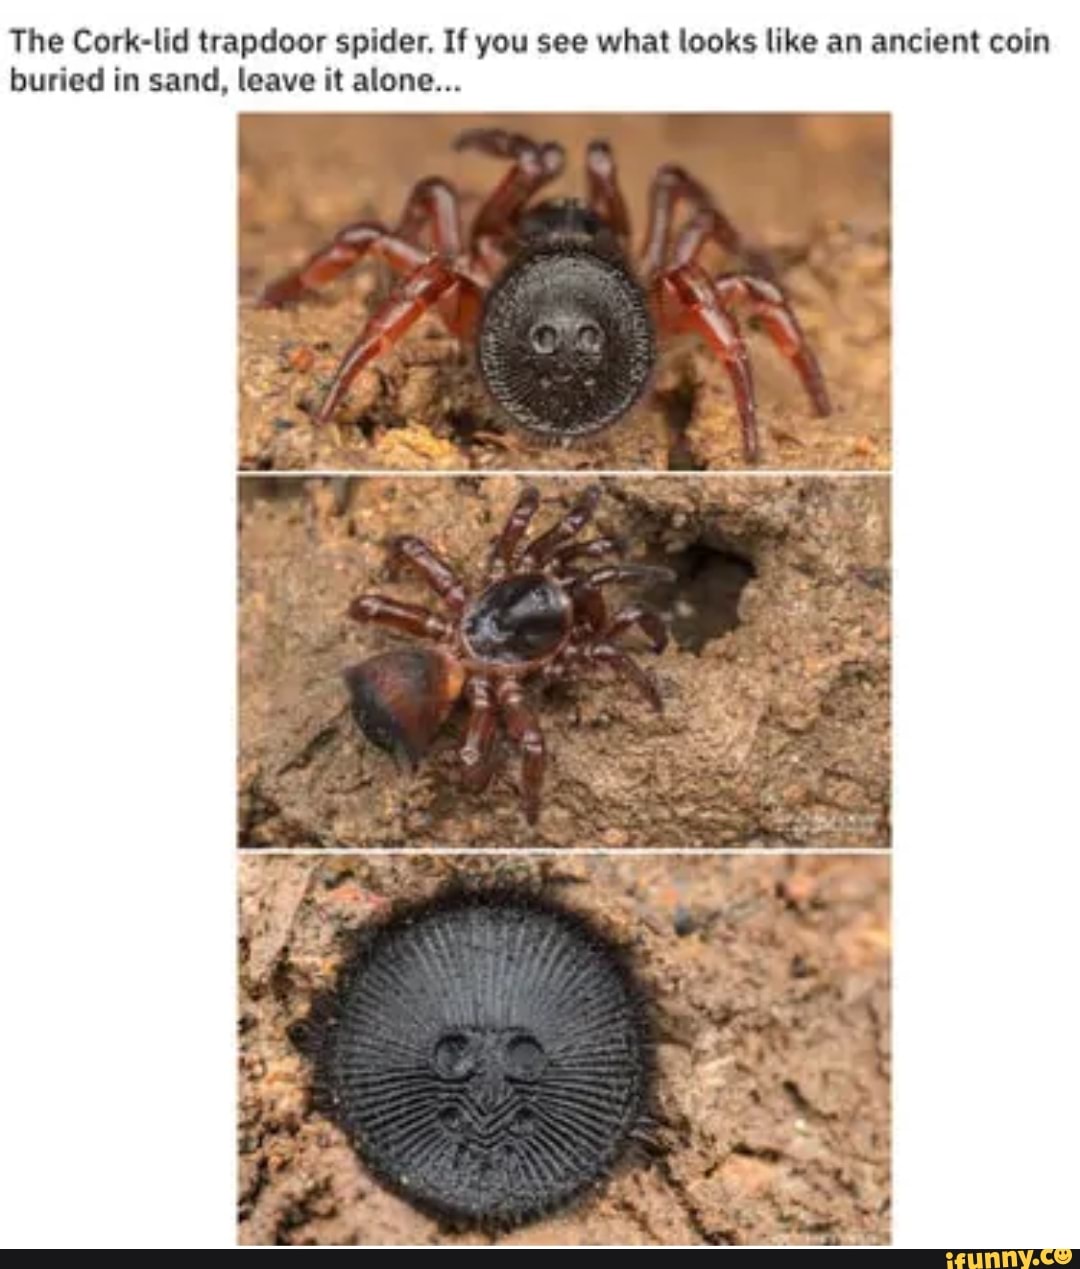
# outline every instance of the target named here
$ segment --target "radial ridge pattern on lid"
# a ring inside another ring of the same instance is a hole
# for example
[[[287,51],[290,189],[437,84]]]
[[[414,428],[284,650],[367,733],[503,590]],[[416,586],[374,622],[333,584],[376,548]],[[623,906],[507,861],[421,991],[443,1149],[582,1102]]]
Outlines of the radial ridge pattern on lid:
[[[343,977],[335,1020],[321,1052],[321,1074],[334,1114],[374,1173],[419,1206],[460,1223],[513,1226],[559,1206],[608,1173],[645,1110],[650,1070],[642,1007],[618,955],[577,916],[521,897],[492,895],[439,901],[387,924]]]

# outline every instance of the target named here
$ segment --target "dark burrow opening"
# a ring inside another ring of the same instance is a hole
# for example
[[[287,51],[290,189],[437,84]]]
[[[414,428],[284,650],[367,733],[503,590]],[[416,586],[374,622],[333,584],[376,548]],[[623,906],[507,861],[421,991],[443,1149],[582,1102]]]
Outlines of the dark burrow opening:
[[[660,611],[667,619],[674,642],[682,649],[698,653],[710,642],[728,633],[739,624],[739,603],[744,588],[756,575],[754,564],[747,556],[722,543],[712,543],[697,539],[675,554],[656,552],[648,557],[648,562],[667,565],[677,574],[675,582],[652,585],[642,593],[643,600]]]

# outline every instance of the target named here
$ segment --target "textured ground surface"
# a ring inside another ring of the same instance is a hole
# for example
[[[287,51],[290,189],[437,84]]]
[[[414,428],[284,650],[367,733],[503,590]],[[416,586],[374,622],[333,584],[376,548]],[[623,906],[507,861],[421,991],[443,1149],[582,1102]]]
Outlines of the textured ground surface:
[[[887,845],[889,770],[889,485],[885,477],[806,478],[782,477],[653,478],[607,480],[596,525],[626,537],[636,557],[675,564],[681,583],[646,593],[673,621],[675,638],[661,657],[639,652],[658,672],[666,713],[657,717],[630,688],[603,675],[534,696],[550,755],[539,828],[529,831],[518,807],[516,754],[506,749],[500,773],[482,796],[459,790],[456,751],[462,720],[455,714],[416,777],[361,739],[346,709],[343,668],[401,641],[394,634],[353,623],[344,614],[351,598],[370,589],[427,604],[431,597],[417,581],[385,579],[383,542],[397,532],[425,535],[468,574],[514,501],[522,482],[516,477],[242,482],[240,645],[240,812],[242,845],[283,847],[577,846],[714,847],[718,845],[839,848]],[[585,481],[543,479],[539,525],[549,524]]]
[[[767,466],[803,469],[881,469],[890,466],[890,349],[889,128],[886,116],[566,116],[512,117],[278,116],[242,117],[239,144],[239,333],[239,462],[244,469],[506,469],[567,468],[728,469],[743,465],[734,410],[725,374],[715,359],[692,342],[667,347],[646,405],[586,449],[537,449],[503,427],[480,390],[468,356],[434,319],[423,322],[402,346],[359,377],[334,426],[316,432],[310,417],[342,353],[389,283],[377,265],[366,265],[313,301],[289,312],[257,312],[251,302],[265,281],[302,260],[344,224],[362,217],[394,222],[411,185],[422,175],[439,174],[455,181],[472,210],[499,178],[501,165],[482,156],[452,154],[449,142],[465,126],[496,123],[560,140],[568,149],[568,172],[553,192],[582,194],[581,159],[587,140],[606,135],[616,147],[624,188],[639,237],[644,230],[647,183],[659,163],[678,161],[704,181],[747,238],[770,251],[821,359],[837,411],[827,421],[813,418],[794,375],[760,335],[751,335]],[[732,268],[717,255],[716,268]]]
[[[564,857],[557,860],[339,859],[247,855],[241,859],[240,1044],[240,1240],[255,1245],[484,1243],[486,1236],[445,1232],[369,1177],[337,1128],[309,1107],[308,1067],[289,1041],[287,1030],[306,1015],[312,995],[332,985],[351,931],[386,914],[392,903],[430,895],[462,868],[474,884],[488,879],[531,886],[590,915],[630,956],[653,1008],[657,1045],[656,1125],[649,1147],[636,1150],[604,1185],[574,1208],[497,1240],[509,1244],[877,1244],[889,1240],[889,997],[888,860],[881,857]]]

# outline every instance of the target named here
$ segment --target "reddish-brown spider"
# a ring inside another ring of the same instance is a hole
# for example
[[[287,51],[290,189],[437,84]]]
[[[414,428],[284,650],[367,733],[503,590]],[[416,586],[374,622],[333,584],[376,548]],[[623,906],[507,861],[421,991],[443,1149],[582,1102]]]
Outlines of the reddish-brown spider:
[[[345,671],[356,724],[371,742],[416,766],[460,699],[466,701],[468,713],[460,754],[466,788],[484,790],[494,773],[499,719],[522,753],[521,797],[529,823],[538,819],[545,762],[544,739],[523,692],[526,682],[553,683],[606,665],[633,684],[657,712],[663,705],[655,678],[616,644],[617,637],[636,625],[648,638],[655,653],[664,651],[668,632],[659,614],[638,603],[609,614],[600,589],[613,582],[674,579],[668,568],[617,562],[584,571],[578,563],[622,552],[619,542],[610,537],[575,540],[593,516],[601,490],[592,485],[551,529],[529,541],[526,535],[540,502],[537,488],[524,489],[494,544],[478,590],[472,593],[451,566],[422,540],[405,535],[391,544],[391,564],[409,564],[442,600],[446,616],[382,595],[362,594],[349,606],[350,617],[434,641],[435,647],[410,646],[380,654]]]
[[[830,414],[830,403],[819,365],[766,259],[751,250],[702,185],[678,165],[661,166],[651,184],[648,227],[636,272],[630,261],[630,225],[611,150],[603,140],[591,143],[586,154],[587,200],[531,200],[564,170],[563,147],[496,129],[466,131],[455,142],[457,150],[473,150],[512,162],[509,170],[477,212],[466,240],[457,192],[442,178],[423,179],[412,189],[395,230],[369,220],[349,225],[299,267],[266,286],[260,305],[278,307],[328,284],[370,253],[405,275],[399,289],[374,313],[344,355],[316,417],[323,424],[331,418],[359,371],[393,346],[424,313],[435,307],[454,336],[475,343],[480,374],[490,394],[510,422],[547,443],[568,442],[593,435],[625,415],[645,392],[656,360],[657,333],[693,332],[704,338],[725,366],[734,391],[746,460],[757,462],[760,446],[750,360],[736,315],[739,309],[758,319],[781,353],[792,362],[818,415]],[[710,242],[748,265],[748,270],[711,275],[699,260]],[[679,204],[690,209],[676,233]]]

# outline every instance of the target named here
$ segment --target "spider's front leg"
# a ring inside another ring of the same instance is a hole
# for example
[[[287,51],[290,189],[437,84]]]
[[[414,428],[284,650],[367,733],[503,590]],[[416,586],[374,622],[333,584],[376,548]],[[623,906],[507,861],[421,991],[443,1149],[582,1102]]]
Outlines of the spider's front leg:
[[[403,535],[391,540],[388,556],[388,566],[391,576],[396,576],[402,564],[409,564],[454,613],[459,613],[466,603],[466,590],[464,584],[450,564],[427,543],[421,539],[410,535]]]
[[[609,619],[601,588],[611,583],[627,581],[670,582],[675,580],[675,574],[666,567],[628,563],[606,566],[588,573],[572,575],[565,579],[572,596],[575,609],[593,635],[608,641],[633,625],[638,625],[652,641],[656,652],[662,651],[667,642],[667,629],[659,615],[641,604],[630,605],[622,609]]]
[[[672,333],[694,332],[702,336],[721,360],[731,382],[740,422],[744,454],[747,462],[756,463],[760,458],[760,445],[751,368],[747,347],[734,317],[723,308],[712,281],[699,265],[681,265],[660,273],[652,283],[651,296],[659,327]]]
[[[342,228],[330,242],[313,253],[305,263],[268,284],[257,301],[259,307],[275,308],[300,300],[306,293],[316,291],[330,284],[369,255],[379,259],[401,273],[412,273],[422,265],[430,254],[419,245],[425,230],[430,230],[435,252],[455,260],[462,251],[461,217],[458,197],[452,186],[440,178],[428,178],[416,184],[406,201],[397,229],[392,232],[378,221],[360,221]]]
[[[570,509],[551,529],[531,543],[522,555],[521,564],[523,568],[543,567],[556,555],[559,550],[579,534],[592,520],[602,492],[597,484],[586,488]]]
[[[594,589],[614,583],[633,581],[652,583],[670,583],[677,580],[677,576],[672,569],[665,566],[651,565],[628,562],[604,566],[587,573],[578,574],[569,580],[568,585],[575,596],[583,590]]]
[[[400,273],[418,269],[424,262],[428,254],[416,245],[392,233],[377,221],[364,221],[349,225],[340,231],[331,242],[311,255],[304,264],[267,284],[258,298],[257,306],[261,308],[277,308],[301,300],[305,294],[324,288],[369,255],[382,260]]]
[[[541,793],[545,767],[545,747],[543,735],[534,714],[524,704],[521,686],[515,679],[507,678],[496,687],[496,699],[504,718],[508,735],[520,748],[522,756],[522,780],[521,793],[525,817],[529,824],[535,824],[539,818]]]
[[[539,490],[534,486],[526,486],[522,491],[493,544],[486,572],[489,579],[513,569],[516,562],[519,547],[539,507],[540,501]]]
[[[432,308],[438,305],[452,333],[461,338],[468,338],[479,319],[483,292],[474,280],[437,257],[430,257],[409,277],[403,287],[394,294],[374,313],[343,357],[316,417],[316,423],[327,423],[362,369],[396,344],[413,325]]]
[[[470,235],[471,250],[474,258],[490,261],[492,249],[497,251],[515,234],[520,216],[537,192],[561,174],[565,160],[563,148],[555,142],[537,143],[526,136],[499,129],[473,129],[460,134],[453,143],[456,151],[472,150],[493,157],[512,161],[513,165],[481,206],[474,219]]]
[[[445,620],[419,606],[405,603],[392,598],[373,594],[364,594],[353,600],[348,609],[348,615],[357,622],[381,625],[406,634],[440,640],[447,638],[451,629]]]
[[[604,555],[621,554],[625,548],[623,541],[616,537],[602,536],[583,542],[572,542],[556,551],[553,558],[559,575],[563,574],[570,564],[577,560],[602,558]],[[572,580],[572,574],[567,574],[567,580]]]
[[[588,205],[611,229],[622,248],[626,250],[630,242],[631,230],[628,209],[619,185],[613,153],[607,142],[598,139],[590,144],[586,153],[586,172]]]
[[[711,239],[728,250],[740,254],[744,252],[742,238],[731,222],[715,203],[707,189],[684,169],[676,165],[668,164],[658,169],[651,184],[649,196],[649,219],[640,261],[641,270],[647,279],[672,263],[669,254],[676,210],[681,201],[689,203],[694,210],[694,216],[680,237],[680,244],[684,252],[693,244],[688,236],[690,225],[696,224],[693,241],[697,241],[698,250]]]

